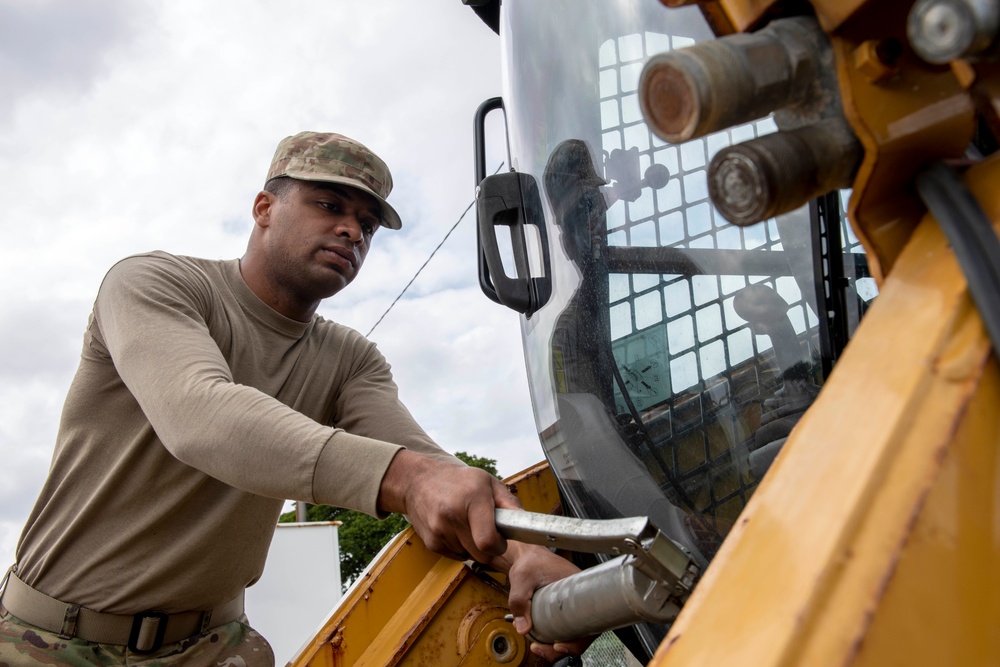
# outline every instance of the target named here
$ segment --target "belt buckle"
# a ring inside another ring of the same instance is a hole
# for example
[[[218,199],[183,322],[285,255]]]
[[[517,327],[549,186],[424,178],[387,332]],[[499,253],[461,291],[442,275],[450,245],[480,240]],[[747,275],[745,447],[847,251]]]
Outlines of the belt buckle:
[[[134,616],[127,649],[138,654],[147,654],[159,650],[162,646],[169,616],[166,612],[154,610],[148,610],[137,613]],[[147,620],[155,620],[157,624],[151,647],[139,648],[140,638],[146,645],[148,642],[148,633],[143,633],[144,625]]]

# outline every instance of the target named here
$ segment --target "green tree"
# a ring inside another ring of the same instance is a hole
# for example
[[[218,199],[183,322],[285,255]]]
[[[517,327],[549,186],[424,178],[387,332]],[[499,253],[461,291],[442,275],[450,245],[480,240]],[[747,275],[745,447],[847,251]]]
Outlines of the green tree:
[[[362,572],[383,547],[396,535],[410,525],[403,515],[393,513],[381,521],[366,514],[353,510],[324,505],[307,505],[307,521],[339,521],[338,536],[342,585],[345,591]],[[456,452],[455,456],[467,464],[481,469],[499,478],[495,459],[471,455],[464,452]],[[280,515],[279,523],[296,522],[295,510]]]
[[[501,478],[496,467],[497,460],[484,457],[480,457],[463,452],[456,452],[455,456],[470,466],[478,468],[483,470],[500,479]]]

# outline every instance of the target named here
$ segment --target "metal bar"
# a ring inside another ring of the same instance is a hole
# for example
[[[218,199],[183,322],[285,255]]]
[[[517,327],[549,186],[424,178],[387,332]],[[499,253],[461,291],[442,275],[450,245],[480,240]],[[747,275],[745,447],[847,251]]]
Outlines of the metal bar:
[[[700,275],[746,275],[779,276],[792,275],[792,271],[786,258],[785,251],[713,249],[683,249],[671,247],[628,247],[613,246],[606,248],[608,273],[636,273],[659,274]]]
[[[527,543],[585,553],[604,553],[621,554],[629,552],[628,541],[641,542],[656,535],[657,531],[647,517],[641,517],[607,520],[582,519],[514,510],[496,509],[495,514],[496,526],[505,537]]]

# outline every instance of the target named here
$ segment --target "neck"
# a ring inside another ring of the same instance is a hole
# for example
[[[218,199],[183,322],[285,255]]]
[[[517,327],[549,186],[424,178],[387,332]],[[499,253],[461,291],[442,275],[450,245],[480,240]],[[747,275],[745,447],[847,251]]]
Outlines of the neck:
[[[304,303],[293,298],[289,291],[281,289],[276,278],[270,273],[263,270],[255,254],[248,250],[239,261],[239,268],[244,281],[251,290],[268,306],[280,314],[293,320],[301,322],[309,322],[317,310],[320,300]]]

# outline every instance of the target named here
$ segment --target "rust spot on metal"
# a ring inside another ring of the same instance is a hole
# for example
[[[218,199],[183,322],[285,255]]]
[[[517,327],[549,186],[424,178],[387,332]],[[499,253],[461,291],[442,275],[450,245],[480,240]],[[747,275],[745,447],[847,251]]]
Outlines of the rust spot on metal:
[[[407,658],[407,664],[419,664],[437,665],[445,647],[444,640],[433,630],[443,627],[455,627],[462,616],[455,617],[456,612],[448,610],[448,604],[452,596],[471,572],[466,566],[451,579],[442,593],[408,630],[403,633],[399,644],[387,664],[389,666],[398,664],[419,641],[422,647],[437,646],[439,651],[421,650]],[[422,660],[419,663],[414,660]]]
[[[958,414],[950,426],[946,438],[934,451],[935,473],[933,479],[929,480],[918,496],[901,534],[901,538],[892,553],[891,558],[872,595],[870,603],[864,614],[858,630],[844,661],[844,666],[853,664],[860,652],[880,602],[886,593],[899,565],[903,552],[916,529],[917,523],[935,484],[945,457],[956,437],[960,424],[969,404],[968,392]]]
[[[677,634],[669,637],[665,645],[662,650],[662,654],[665,656],[672,648],[676,643],[684,634]]]
[[[653,58],[646,67],[640,92],[642,104],[647,114],[647,120],[660,138],[673,137],[676,142],[678,137],[686,137],[696,125],[699,114],[698,103],[689,80],[671,58]]]

